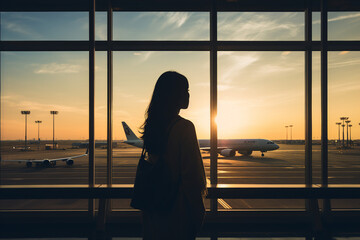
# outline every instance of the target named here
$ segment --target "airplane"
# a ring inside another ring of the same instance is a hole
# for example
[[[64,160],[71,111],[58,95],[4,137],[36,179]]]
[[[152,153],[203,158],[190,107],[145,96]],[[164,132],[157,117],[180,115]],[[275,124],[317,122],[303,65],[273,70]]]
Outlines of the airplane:
[[[263,158],[264,152],[271,151],[279,149],[279,146],[272,141],[264,139],[219,139],[218,142],[218,150],[217,148],[219,154],[225,157],[234,157],[238,151],[238,153],[246,156],[250,156],[253,151],[260,151]],[[122,122],[123,128],[127,139],[124,143],[140,148],[144,147],[143,146],[143,140],[139,139],[125,122]],[[210,152],[210,140],[206,139],[200,139],[199,142],[200,150]]]
[[[86,156],[88,155],[88,148],[85,153],[85,154],[74,156],[65,157],[61,158],[51,159],[31,160],[33,159],[23,160],[2,160],[5,162],[16,162],[21,163],[25,162],[27,167],[29,168],[33,166],[31,165],[35,162],[36,166],[50,167],[54,167],[55,166],[57,161],[62,161],[66,162],[66,165],[71,166],[74,164],[74,160],[73,159]]]

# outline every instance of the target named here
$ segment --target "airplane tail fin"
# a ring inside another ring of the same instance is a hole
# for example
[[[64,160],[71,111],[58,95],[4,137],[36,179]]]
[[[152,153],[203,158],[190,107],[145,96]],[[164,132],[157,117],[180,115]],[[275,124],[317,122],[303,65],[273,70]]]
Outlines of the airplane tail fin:
[[[124,122],[122,122],[122,123],[126,137],[128,141],[131,140],[139,140],[139,139],[133,132],[128,125]]]

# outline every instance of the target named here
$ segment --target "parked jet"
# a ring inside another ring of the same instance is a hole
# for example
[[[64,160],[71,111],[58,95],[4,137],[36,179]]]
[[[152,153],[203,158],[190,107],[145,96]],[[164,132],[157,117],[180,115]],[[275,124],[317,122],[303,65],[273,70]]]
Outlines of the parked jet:
[[[31,165],[34,163],[37,165],[35,166],[51,167],[55,166],[57,161],[65,161],[68,166],[72,166],[74,164],[74,160],[72,159],[83,157],[88,155],[88,148],[85,153],[85,154],[74,156],[65,157],[61,158],[51,159],[31,160],[32,159],[24,160],[2,160],[5,162],[16,162],[23,163],[25,162],[27,167],[29,168],[33,166]]]
[[[269,140],[263,139],[218,139],[218,153],[223,156],[228,157],[234,157],[237,151],[240,154],[248,156],[252,154],[253,151],[260,151],[262,156],[264,156],[264,152],[270,151],[274,150],[279,149],[279,146],[273,142]],[[127,140],[123,142],[136,147],[143,148],[143,140],[139,139],[125,122],[122,123]],[[207,139],[199,140],[200,150],[210,152],[210,140]]]

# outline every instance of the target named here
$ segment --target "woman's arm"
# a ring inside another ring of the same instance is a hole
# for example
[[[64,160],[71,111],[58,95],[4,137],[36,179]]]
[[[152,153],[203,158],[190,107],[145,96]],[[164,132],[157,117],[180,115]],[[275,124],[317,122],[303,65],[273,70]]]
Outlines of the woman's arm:
[[[206,178],[202,159],[200,151],[196,134],[195,128],[192,122],[186,120],[185,128],[182,135],[181,150],[181,180],[184,193],[188,204],[189,204],[190,210],[193,215],[196,224],[200,224],[201,225],[205,211],[204,207],[203,198],[206,193]]]

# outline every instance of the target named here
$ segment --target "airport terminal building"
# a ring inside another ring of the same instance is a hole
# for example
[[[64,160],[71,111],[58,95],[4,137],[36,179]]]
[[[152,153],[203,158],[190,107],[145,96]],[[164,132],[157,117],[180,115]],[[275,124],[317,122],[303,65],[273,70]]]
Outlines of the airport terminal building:
[[[48,1],[2,0],[0,6],[0,56],[1,122],[0,143],[0,239],[140,239],[142,235],[141,212],[130,207],[137,164],[141,153],[141,128],[156,80],[165,71],[176,71],[186,76],[189,82],[190,106],[179,114],[195,124],[207,180],[208,195],[205,200],[206,212],[204,223],[197,239],[358,239],[360,234],[360,112],[358,107],[360,100],[360,1],[356,0],[78,0]]]

